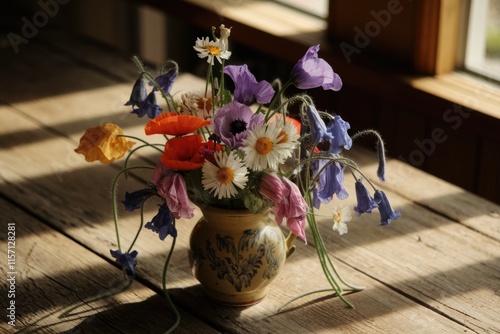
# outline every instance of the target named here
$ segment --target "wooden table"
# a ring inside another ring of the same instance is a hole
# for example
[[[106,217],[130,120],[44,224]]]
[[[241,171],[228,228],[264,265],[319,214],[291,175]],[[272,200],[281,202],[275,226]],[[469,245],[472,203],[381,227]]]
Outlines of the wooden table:
[[[15,54],[8,45],[0,50],[0,156],[1,268],[2,332],[41,333],[161,333],[174,323],[174,315],[161,295],[161,270],[171,241],[161,242],[154,233],[145,230],[137,244],[139,256],[135,279],[127,289],[121,272],[108,251],[116,248],[110,201],[110,183],[121,162],[111,165],[89,164],[73,151],[85,128],[109,121],[119,123],[127,133],[141,136],[145,120],[129,114],[129,108],[125,106],[137,71],[130,61],[98,47],[46,29],[37,41],[32,40]],[[349,233],[341,236],[331,230],[331,221],[321,218],[321,229],[339,272],[353,284],[366,286],[366,290],[347,296],[357,308],[349,309],[331,293],[316,294],[294,302],[278,313],[280,306],[298,294],[327,286],[312,245],[296,242],[297,250],[287,262],[285,269],[272,284],[270,293],[260,304],[244,309],[224,308],[207,301],[191,273],[187,259],[187,239],[196,219],[178,221],[179,236],[168,275],[169,291],[181,314],[182,320],[178,333],[500,333],[500,207],[395,160],[390,160],[387,167],[388,181],[378,185],[385,190],[395,208],[402,208],[403,216],[386,228],[378,226],[378,213],[355,218],[349,224]],[[373,179],[376,163],[373,153],[357,148],[347,153],[359,162]],[[123,244],[130,244],[139,223],[136,215],[121,213]],[[178,80],[173,90],[182,93],[201,80],[184,73]],[[147,174],[124,182],[120,191],[139,189],[148,179]],[[10,302],[15,302],[15,329],[7,323]],[[349,201],[355,201],[352,181],[348,179]],[[8,247],[15,252],[15,261],[8,261]],[[9,237],[15,229],[15,245],[7,242]],[[158,156],[144,154],[140,159],[153,160]],[[152,217],[155,208],[149,208],[145,215]]]

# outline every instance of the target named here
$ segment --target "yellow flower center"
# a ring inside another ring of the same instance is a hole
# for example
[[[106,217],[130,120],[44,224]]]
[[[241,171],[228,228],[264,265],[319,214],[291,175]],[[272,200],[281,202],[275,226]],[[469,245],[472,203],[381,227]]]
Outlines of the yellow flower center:
[[[216,56],[220,55],[221,51],[221,49],[215,46],[207,46],[205,47],[207,51],[211,54]]]
[[[288,141],[288,137],[286,132],[285,131],[281,131],[278,137],[278,138],[282,136],[282,138],[278,143],[282,144],[283,143],[287,143]]]
[[[342,218],[342,209],[337,210],[339,211],[334,211],[333,214],[333,218],[334,222],[340,223],[340,222]]]
[[[217,172],[216,177],[219,182],[225,185],[226,185],[232,182],[234,178],[234,174],[233,170],[227,167],[221,167]]]
[[[256,142],[255,149],[260,155],[266,155],[271,152],[273,148],[273,144],[271,140],[270,139],[266,137],[261,137],[263,138],[259,138]]]

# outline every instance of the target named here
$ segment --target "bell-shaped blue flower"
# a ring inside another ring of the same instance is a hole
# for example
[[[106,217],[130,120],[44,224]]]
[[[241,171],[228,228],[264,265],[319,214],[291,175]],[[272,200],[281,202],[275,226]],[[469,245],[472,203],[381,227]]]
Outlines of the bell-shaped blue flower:
[[[162,108],[157,104],[156,100],[155,91],[153,90],[154,91],[150,92],[146,99],[138,108],[133,110],[132,113],[136,114],[141,118],[146,115],[151,119],[152,119],[160,115]]]
[[[385,181],[385,168],[386,164],[385,151],[384,144],[381,138],[377,143],[377,149],[378,163],[377,174],[378,178],[382,181]]]
[[[145,228],[149,229],[159,234],[160,240],[164,240],[168,234],[175,238],[177,235],[177,231],[173,223],[174,222],[174,218],[171,212],[165,203],[161,205],[157,214],[151,221],[145,224]]]
[[[224,73],[231,77],[235,85],[234,93],[234,99],[239,102],[246,105],[250,105],[256,102],[259,103],[269,103],[272,99],[275,93],[275,92],[270,83],[264,80],[258,82],[253,74],[249,71],[248,66],[246,64],[238,66],[232,65],[224,66]]]
[[[130,105],[138,107],[146,100],[147,96],[147,90],[146,85],[144,80],[143,80],[142,77],[138,78],[134,84],[129,101],[124,105]]]
[[[319,45],[309,47],[306,53],[296,64],[293,68],[291,74],[291,81],[298,89],[308,89],[321,87],[325,90],[332,90],[337,91],[341,89],[342,85],[342,81],[339,75],[333,71],[332,67],[323,59],[318,57]]]
[[[149,188],[142,189],[135,191],[131,193],[127,192],[125,194],[125,199],[121,202],[124,204],[126,211],[133,211],[141,207],[146,200],[151,196],[156,194],[156,192],[154,188],[149,187]]]
[[[368,190],[362,182],[361,180],[357,180],[355,184],[356,197],[357,199],[357,204],[354,208],[354,210],[359,217],[363,213],[371,213],[373,209],[377,208],[378,206],[374,199],[371,196]]]
[[[398,219],[401,215],[401,209],[395,212],[388,201],[387,197],[383,191],[378,190],[375,192],[374,199],[378,205],[381,218],[381,225],[385,226],[389,225],[392,220]]]
[[[333,120],[329,123],[327,127],[327,131],[331,134],[333,138],[330,142],[329,152],[333,154],[340,154],[343,148],[347,149],[347,150],[351,148],[352,144],[352,140],[350,136],[349,136],[347,132],[350,128],[350,123],[346,122],[338,115],[336,115]]]
[[[166,94],[169,93],[178,75],[178,71],[177,67],[175,67],[155,78],[155,80],[161,88]],[[153,90],[157,90],[156,86],[154,86]]]
[[[344,169],[339,162],[333,162],[323,159],[317,159],[313,161],[312,166],[313,175],[317,175],[317,173],[321,172],[318,179],[317,186],[313,191],[313,204],[315,208],[319,209],[321,203],[326,204],[332,201],[333,195],[337,195],[338,198],[342,200],[348,197],[348,194],[343,184],[344,178]]]
[[[334,136],[328,131],[326,126],[324,122],[321,118],[317,110],[314,105],[308,105],[306,109],[306,113],[308,118],[311,137],[311,144],[314,146],[323,141],[332,141]]]
[[[134,268],[137,262],[136,258],[138,254],[138,252],[134,250],[130,253],[122,253],[121,251],[117,250],[110,250],[112,257],[123,266],[133,275],[134,273]]]

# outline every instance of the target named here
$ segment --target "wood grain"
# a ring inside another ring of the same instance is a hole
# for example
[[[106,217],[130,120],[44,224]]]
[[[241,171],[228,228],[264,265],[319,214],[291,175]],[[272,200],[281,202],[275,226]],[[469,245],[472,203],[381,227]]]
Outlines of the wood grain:
[[[403,209],[403,217],[387,228],[380,228],[377,214],[355,218],[349,225],[350,233],[341,237],[332,232],[329,219],[319,219],[326,243],[340,272],[352,283],[365,286],[367,290],[347,296],[357,307],[350,310],[329,293],[316,294],[296,301],[279,313],[278,309],[288,300],[301,293],[327,286],[311,241],[307,245],[297,242],[297,250],[288,261],[282,274],[276,279],[268,296],[262,303],[247,309],[230,309],[214,305],[205,299],[199,285],[193,277],[186,256],[189,233],[200,213],[194,219],[177,221],[179,235],[168,274],[168,286],[175,303],[192,316],[184,316],[182,329],[203,332],[206,324],[220,332],[239,333],[341,332],[356,333],[363,332],[380,333],[409,331],[413,333],[444,332],[496,332],[500,326],[495,314],[499,306],[498,285],[500,252],[499,207],[459,188],[395,160],[388,163],[388,180],[385,184],[375,183],[386,191],[394,207]],[[64,52],[33,43],[30,51],[12,59],[13,65],[2,78],[0,97],[3,124],[0,128],[0,195],[9,202],[0,201],[6,220],[16,220],[20,233],[20,266],[25,266],[21,282],[29,282],[21,288],[34,294],[36,302],[25,308],[26,324],[52,324],[59,311],[107,288],[119,270],[113,267],[109,249],[116,249],[110,202],[110,183],[120,166],[119,162],[109,166],[86,162],[73,151],[84,128],[105,121],[116,121],[129,133],[143,137],[142,128],[145,121],[130,116],[122,101],[127,100],[134,79],[109,74],[121,72],[121,62],[107,73],[94,66],[84,66]],[[155,233],[144,230],[134,249],[138,250],[137,280],[120,301],[104,311],[102,321],[89,323],[91,330],[105,332],[109,326],[118,326],[123,317],[130,318],[143,310],[156,309],[163,302],[155,297],[161,286],[161,272],[171,240],[160,241]],[[120,210],[120,223],[123,246],[129,246],[139,226],[138,216]],[[373,177],[376,159],[368,150],[355,149],[348,153]],[[140,174],[120,182],[119,195],[143,187],[149,179],[149,173]],[[201,79],[184,74],[179,79],[178,90],[190,89],[201,84]],[[154,163],[158,155],[145,150],[134,164]],[[158,210],[154,202],[146,208],[146,217],[151,218]],[[352,180],[346,179],[351,202],[355,200]],[[56,289],[62,285],[70,287],[73,280],[82,296],[70,289]],[[86,325],[84,318],[69,322],[73,328]],[[159,318],[154,326],[167,326],[171,318]],[[321,209],[326,216],[339,201]],[[56,290],[57,298],[51,302],[45,297]],[[23,82],[23,89],[5,82]],[[29,63],[40,69],[34,73],[25,63]],[[92,57],[99,57],[97,50],[91,50]],[[132,328],[124,327],[119,331],[132,332]],[[39,276],[46,288],[40,290]],[[107,53],[104,59],[113,60]]]

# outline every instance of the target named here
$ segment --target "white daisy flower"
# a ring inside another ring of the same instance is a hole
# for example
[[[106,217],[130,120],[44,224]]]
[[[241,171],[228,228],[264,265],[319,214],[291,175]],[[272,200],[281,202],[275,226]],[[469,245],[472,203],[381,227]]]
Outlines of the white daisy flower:
[[[202,169],[202,184],[205,190],[212,192],[220,199],[225,198],[230,198],[237,194],[238,190],[236,188],[244,189],[247,183],[248,179],[247,173],[248,171],[244,164],[235,151],[231,151],[229,155],[224,151],[218,151],[214,153],[215,165],[206,159]]]
[[[295,149],[299,144],[300,135],[298,134],[296,126],[291,122],[286,122],[284,125],[282,121],[276,121],[269,124],[277,129],[273,130],[279,133],[278,137],[278,141],[277,145],[280,152],[285,158],[292,156]]]
[[[216,41],[210,41],[208,37],[204,39],[197,38],[194,48],[198,53],[199,58],[207,58],[207,62],[214,66],[214,58],[216,58],[221,64],[223,59],[229,59],[231,55],[231,51],[224,50],[224,46],[221,46],[220,40]]]
[[[279,151],[279,142],[281,129],[272,126],[268,126],[265,124],[256,126],[252,131],[249,131],[246,139],[245,139],[241,148],[245,153],[245,164],[252,170],[262,170],[268,168],[277,169],[280,164],[284,162],[285,156]]]
[[[334,220],[333,229],[334,231],[338,231],[340,235],[342,235],[348,232],[347,224],[346,223],[350,221],[352,218],[353,205],[348,205],[348,206],[342,207],[337,207],[333,212],[333,222]]]

